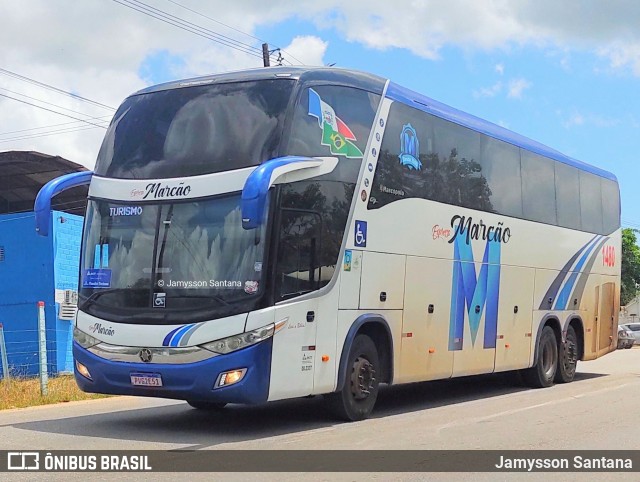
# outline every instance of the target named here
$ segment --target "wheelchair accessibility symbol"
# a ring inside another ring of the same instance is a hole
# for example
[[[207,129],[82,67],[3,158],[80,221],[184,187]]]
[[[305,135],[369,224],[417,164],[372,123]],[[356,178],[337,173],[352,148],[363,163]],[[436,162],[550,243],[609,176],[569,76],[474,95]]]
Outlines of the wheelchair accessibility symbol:
[[[366,247],[367,235],[367,222],[363,221],[356,220],[355,225],[354,241],[356,247]]]

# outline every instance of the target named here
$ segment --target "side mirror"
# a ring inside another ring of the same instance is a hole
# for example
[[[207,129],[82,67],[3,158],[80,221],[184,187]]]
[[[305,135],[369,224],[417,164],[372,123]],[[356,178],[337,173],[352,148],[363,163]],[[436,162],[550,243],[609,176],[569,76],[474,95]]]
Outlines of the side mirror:
[[[311,178],[332,172],[338,163],[338,159],[334,157],[315,158],[298,156],[287,156],[266,161],[252,172],[247,179],[244,185],[241,198],[242,223],[243,229],[254,229],[262,224],[267,195],[270,187],[276,184],[293,182]]]
[[[71,188],[89,184],[93,175],[93,171],[82,171],[68,174],[61,176],[50,181],[41,188],[37,195],[34,206],[36,225],[36,232],[42,236],[48,236],[51,207],[51,199],[59,193]]]

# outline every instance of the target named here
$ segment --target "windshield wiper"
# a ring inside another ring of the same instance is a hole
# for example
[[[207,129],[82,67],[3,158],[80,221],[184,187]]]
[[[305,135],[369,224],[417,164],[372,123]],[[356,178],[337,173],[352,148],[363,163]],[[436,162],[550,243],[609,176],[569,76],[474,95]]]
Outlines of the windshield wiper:
[[[230,303],[219,295],[182,295],[173,297],[170,298],[197,299],[211,299],[211,300],[219,302],[221,305],[228,306],[230,305]]]
[[[89,306],[97,301],[102,295],[117,292],[124,291],[129,288],[111,288],[109,289],[102,289],[99,291],[95,291],[83,301],[81,298],[80,302],[83,308]]]

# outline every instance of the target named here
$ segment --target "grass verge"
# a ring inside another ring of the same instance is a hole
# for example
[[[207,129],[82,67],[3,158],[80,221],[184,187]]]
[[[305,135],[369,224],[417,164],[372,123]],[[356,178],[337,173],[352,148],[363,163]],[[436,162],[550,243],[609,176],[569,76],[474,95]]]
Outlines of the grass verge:
[[[27,407],[73,401],[94,399],[106,397],[103,395],[89,394],[81,391],[78,387],[73,376],[67,375],[50,378],[48,384],[48,395],[42,396],[40,390],[40,380],[37,378],[0,380],[0,410]]]

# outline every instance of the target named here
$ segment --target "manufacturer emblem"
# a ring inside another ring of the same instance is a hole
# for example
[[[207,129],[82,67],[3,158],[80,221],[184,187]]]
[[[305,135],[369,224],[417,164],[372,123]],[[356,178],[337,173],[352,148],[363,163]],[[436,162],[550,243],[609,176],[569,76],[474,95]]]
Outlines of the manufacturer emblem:
[[[140,350],[139,355],[140,358],[142,362],[146,363],[150,363],[153,359],[153,355],[152,351],[148,348],[144,348]]]

